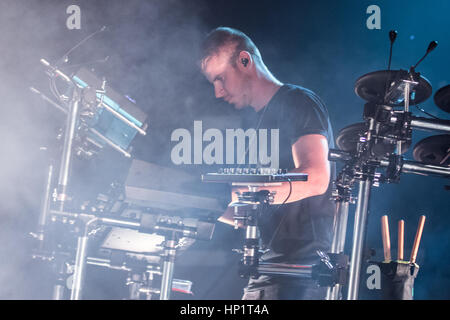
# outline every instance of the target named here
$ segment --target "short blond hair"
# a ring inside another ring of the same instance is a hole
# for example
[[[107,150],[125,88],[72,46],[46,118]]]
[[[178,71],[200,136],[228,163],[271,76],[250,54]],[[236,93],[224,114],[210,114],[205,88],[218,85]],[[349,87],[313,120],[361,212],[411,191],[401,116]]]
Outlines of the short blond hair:
[[[212,30],[206,37],[202,44],[201,53],[202,55],[200,61],[204,61],[208,57],[218,54],[221,49],[227,46],[235,46],[232,54],[230,57],[230,62],[232,66],[236,66],[236,61],[241,51],[246,51],[250,53],[255,61],[262,62],[261,55],[258,49],[254,43],[246,34],[239,30],[228,27],[219,27]]]

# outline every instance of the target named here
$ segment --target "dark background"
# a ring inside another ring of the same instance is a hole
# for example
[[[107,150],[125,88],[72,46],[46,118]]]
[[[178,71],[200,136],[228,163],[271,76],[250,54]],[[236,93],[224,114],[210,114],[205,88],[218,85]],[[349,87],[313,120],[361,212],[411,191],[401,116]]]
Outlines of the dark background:
[[[217,0],[165,1],[17,1],[3,0],[0,5],[0,92],[1,102],[0,229],[0,299],[51,299],[49,268],[30,260],[30,251],[34,244],[28,233],[35,230],[43,188],[47,158],[38,148],[52,145],[57,131],[64,123],[64,116],[27,89],[32,85],[49,95],[48,81],[38,59],[45,58],[54,63],[80,41],[104,25],[108,28],[73,51],[65,68],[68,73],[77,69],[73,65],[109,57],[106,63],[92,65],[117,91],[135,98],[138,106],[149,115],[149,129],[146,138],[137,137],[133,142],[135,158],[170,166],[171,132],[178,127],[192,130],[193,120],[202,120],[213,128],[230,128],[238,123],[239,113],[223,102],[214,100],[213,89],[200,73],[196,63],[199,42],[210,29],[219,26],[229,26],[242,30],[252,38],[261,51],[265,63],[280,81],[302,85],[318,93],[327,105],[335,134],[345,126],[362,121],[363,100],[354,94],[354,82],[362,74],[387,68],[389,48],[388,31],[395,28],[399,33],[394,49],[391,68],[408,68],[422,56],[431,40],[439,40],[439,46],[417,69],[432,83],[433,93],[450,82],[449,2],[444,0],[422,1],[221,1]],[[380,217],[386,214],[390,217],[392,243],[396,243],[396,220],[406,219],[406,244],[408,257],[420,214],[427,216],[418,262],[421,267],[415,286],[415,299],[450,299],[449,238],[449,193],[443,189],[446,180],[436,178],[403,174],[400,184],[380,186],[373,191],[368,229],[368,245],[377,249],[377,258],[382,259]],[[239,299],[244,282],[237,276],[236,265],[238,258],[230,249],[241,246],[240,233],[222,225],[217,225],[213,241],[198,242],[180,257],[175,272],[175,278],[193,280],[195,299]],[[123,176],[129,162],[116,152],[107,151],[95,162],[80,168],[79,176],[90,186],[101,188],[111,180]],[[94,269],[89,277],[87,297],[95,299],[120,298],[123,275]],[[66,7],[75,3],[81,7],[81,30],[69,30],[66,26]],[[369,30],[366,26],[366,8],[374,3],[381,8],[381,30]],[[438,117],[449,119],[448,115],[436,107],[431,97],[420,106]],[[413,145],[431,133],[414,131]],[[193,165],[184,167],[194,173],[210,169]],[[352,227],[350,218],[347,244],[350,243]],[[410,150],[405,158],[413,159]]]

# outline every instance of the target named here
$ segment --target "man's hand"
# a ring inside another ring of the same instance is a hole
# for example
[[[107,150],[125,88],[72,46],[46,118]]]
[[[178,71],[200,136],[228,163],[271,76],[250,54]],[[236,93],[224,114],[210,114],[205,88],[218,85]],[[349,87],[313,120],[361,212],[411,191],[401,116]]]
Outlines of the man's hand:
[[[234,226],[234,207],[233,207],[230,205],[234,202],[231,202],[228,206],[224,213],[218,219],[219,223],[220,222]]]
[[[302,181],[284,182],[278,186],[270,186],[260,187],[256,190],[268,190],[275,193],[273,204],[278,204],[294,202],[303,199],[325,193],[328,187],[330,178],[330,165],[328,159],[328,143],[325,136],[317,134],[311,134],[300,137],[292,146],[292,154],[295,168],[289,172],[308,173],[308,181]],[[233,225],[234,207],[228,207],[223,216],[219,217],[219,221]],[[249,188],[241,187],[232,188],[232,202],[239,201],[235,192],[246,192]]]
[[[234,215],[236,206],[238,210],[242,210],[243,211],[237,211],[243,214],[244,212],[243,210],[251,210],[252,205],[248,204],[237,204],[237,202],[231,202],[228,206],[224,213],[221,217],[218,218],[218,221],[224,223],[234,226],[236,226]],[[244,225],[242,221],[242,220],[238,220],[238,227],[243,229]]]

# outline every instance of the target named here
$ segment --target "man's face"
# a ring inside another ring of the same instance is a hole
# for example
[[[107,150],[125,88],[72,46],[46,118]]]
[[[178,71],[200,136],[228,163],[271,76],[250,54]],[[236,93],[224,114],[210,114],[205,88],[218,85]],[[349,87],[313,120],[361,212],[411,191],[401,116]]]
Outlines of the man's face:
[[[202,63],[202,70],[207,79],[213,84],[216,98],[221,98],[227,102],[234,105],[236,109],[240,109],[250,104],[250,94],[248,76],[237,68],[232,66],[230,62],[230,58],[234,50],[230,49],[221,49],[218,54],[215,54],[204,59]]]

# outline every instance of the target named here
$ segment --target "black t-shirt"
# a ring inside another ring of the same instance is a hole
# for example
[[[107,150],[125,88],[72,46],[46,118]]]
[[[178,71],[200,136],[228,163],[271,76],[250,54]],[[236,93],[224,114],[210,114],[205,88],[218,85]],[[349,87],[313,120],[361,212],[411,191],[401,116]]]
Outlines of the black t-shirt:
[[[315,261],[317,257],[316,250],[329,251],[332,239],[332,226],[335,207],[331,197],[331,180],[335,178],[335,164],[330,162],[331,174],[328,190],[322,195],[311,197],[298,201],[281,205],[272,205],[268,212],[264,213],[259,222],[262,241],[268,251],[261,259],[279,262],[301,262],[306,263]],[[327,138],[329,148],[334,148],[334,140],[331,126],[326,108],[318,96],[311,91],[299,86],[284,84],[276,93],[265,108],[256,113],[249,114],[244,122],[246,128],[267,129],[279,129],[279,168],[291,170],[294,166],[291,146],[302,136],[310,134],[320,134]]]

